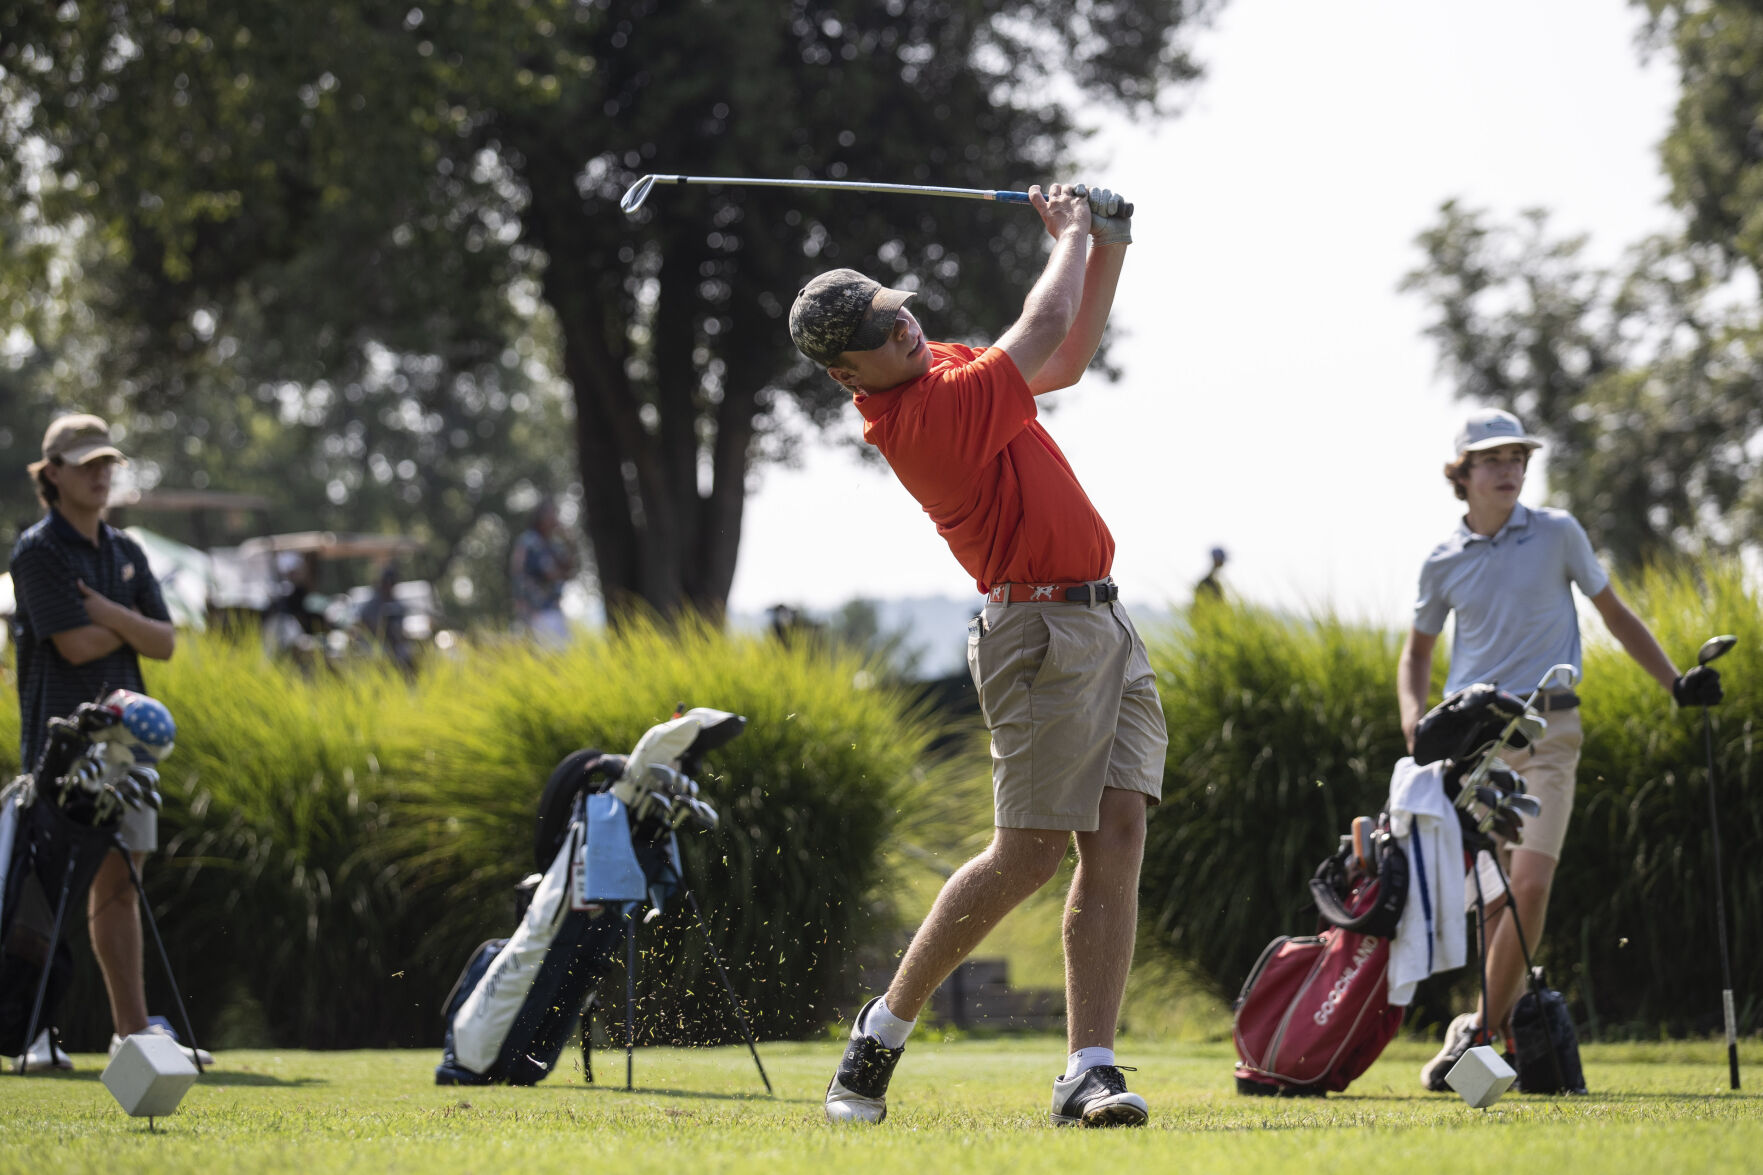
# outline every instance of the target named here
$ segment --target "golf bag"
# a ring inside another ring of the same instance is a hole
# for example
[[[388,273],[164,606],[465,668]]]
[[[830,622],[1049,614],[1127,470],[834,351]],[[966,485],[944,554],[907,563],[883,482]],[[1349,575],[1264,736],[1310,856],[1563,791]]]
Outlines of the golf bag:
[[[1515,1005],[1511,1020],[1514,1043],[1514,1067],[1518,1073],[1517,1087],[1520,1092],[1535,1094],[1585,1094],[1587,1090],[1577,1044],[1577,1037],[1562,993],[1547,986],[1541,966],[1531,969],[1531,984]]]
[[[1253,967],[1234,1006],[1234,1036],[1240,1061],[1235,1071],[1238,1093],[1271,1096],[1320,1096],[1343,1090],[1375,1061],[1400,1027],[1405,1010],[1388,1004],[1386,976],[1390,944],[1408,889],[1407,859],[1387,835],[1372,838],[1376,874],[1359,867],[1350,837],[1318,870],[1310,886],[1325,928],[1318,935],[1274,938]]]
[[[34,1034],[32,1012],[45,970],[49,973],[43,1003],[37,1010],[35,1026],[52,1025],[72,978],[73,965],[65,924],[70,911],[84,914],[84,897],[113,840],[115,821],[99,826],[77,824],[35,787],[27,775],[0,792],[0,862],[5,866],[4,887],[0,894],[0,1057],[22,1055]],[[58,906],[63,915],[59,934],[55,922]]]
[[[72,978],[73,961],[66,937],[69,919],[83,914],[85,895],[106,855],[117,846],[116,832],[125,807],[159,806],[155,764],[171,750],[175,727],[163,704],[142,695],[118,689],[96,703],[82,704],[71,717],[51,720],[46,744],[33,773],[20,776],[0,792],[0,1057],[22,1055],[39,1030],[54,1023]]]
[[[595,989],[623,945],[634,950],[634,921],[643,902],[658,910],[682,887],[681,865],[675,830],[687,822],[713,829],[718,819],[683,768],[695,771],[701,755],[740,733],[745,719],[720,711],[697,709],[651,729],[628,758],[588,749],[567,756],[552,773],[541,796],[534,855],[544,871],[521,882],[525,908],[513,937],[486,941],[474,951],[444,1005],[444,1055],[435,1072],[436,1084],[536,1084],[554,1069],[573,1023],[581,1016],[586,1057],[587,1017]]]

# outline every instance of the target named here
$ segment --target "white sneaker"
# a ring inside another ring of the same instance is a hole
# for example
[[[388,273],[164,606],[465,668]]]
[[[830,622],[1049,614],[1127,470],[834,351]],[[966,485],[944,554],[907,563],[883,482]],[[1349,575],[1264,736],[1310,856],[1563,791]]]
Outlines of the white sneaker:
[[[1479,1013],[1467,1012],[1456,1016],[1448,1026],[1443,1045],[1438,1054],[1424,1065],[1420,1073],[1420,1081],[1425,1089],[1435,1092],[1451,1092],[1451,1088],[1445,1079],[1447,1074],[1470,1048],[1486,1041],[1479,1025]]]
[[[1086,1069],[1073,1078],[1057,1077],[1054,1082],[1050,1120],[1056,1126],[1110,1127],[1121,1126],[1144,1126],[1148,1118],[1147,1104],[1142,1097],[1127,1090],[1122,1070],[1132,1071],[1129,1066],[1099,1065]]]
[[[25,1071],[41,1071],[50,1069],[70,1071],[75,1067],[70,1057],[52,1040],[50,1030],[46,1027],[31,1044],[23,1057]]]
[[[159,1018],[156,1018],[140,1033],[130,1035],[156,1035],[168,1037],[179,1044],[181,1051],[194,1062],[204,1067],[213,1066],[214,1057],[205,1049],[183,1046],[174,1031]],[[121,1047],[125,1038],[113,1034],[109,1049],[109,1055],[114,1057]]]

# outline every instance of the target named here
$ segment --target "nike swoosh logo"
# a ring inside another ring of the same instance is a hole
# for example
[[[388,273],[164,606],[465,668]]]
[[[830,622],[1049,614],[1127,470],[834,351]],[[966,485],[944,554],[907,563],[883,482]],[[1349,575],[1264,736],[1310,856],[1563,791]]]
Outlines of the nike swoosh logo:
[[[1528,535],[1516,538],[1515,543],[1518,545],[1522,545],[1530,540],[1535,536],[1531,535]]]

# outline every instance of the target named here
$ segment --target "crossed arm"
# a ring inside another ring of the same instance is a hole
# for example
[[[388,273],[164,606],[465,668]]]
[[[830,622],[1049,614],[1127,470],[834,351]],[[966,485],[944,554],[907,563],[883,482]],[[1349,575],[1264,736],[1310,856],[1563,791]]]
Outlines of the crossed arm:
[[[171,623],[152,619],[135,610],[117,603],[82,582],[77,583],[92,623],[52,634],[50,638],[63,658],[75,665],[86,664],[128,645],[141,655],[158,660],[169,660],[175,648],[175,629]]]

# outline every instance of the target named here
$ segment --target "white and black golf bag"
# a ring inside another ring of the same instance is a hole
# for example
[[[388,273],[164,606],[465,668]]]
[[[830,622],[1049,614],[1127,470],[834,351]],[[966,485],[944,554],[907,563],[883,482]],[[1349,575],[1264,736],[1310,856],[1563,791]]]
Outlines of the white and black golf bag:
[[[98,702],[82,704],[71,717],[50,720],[47,741],[33,772],[19,777],[0,791],[0,1057],[20,1056],[42,1028],[56,1023],[56,1013],[71,981],[73,963],[66,939],[68,919],[83,912],[85,895],[106,855],[116,847],[116,831],[126,807],[159,806],[157,762],[170,752],[176,728],[166,708],[152,697],[117,689]]]
[[[553,1069],[578,1015],[585,1020],[596,986],[625,943],[628,955],[637,912],[645,903],[657,910],[682,887],[676,830],[686,824],[714,829],[718,815],[700,798],[692,778],[701,756],[739,734],[746,720],[724,711],[695,708],[651,729],[628,757],[583,749],[564,759],[553,772],[541,797],[534,854],[542,870],[521,884],[531,895],[512,938],[488,940],[474,951],[442,1008],[446,1024],[443,1061],[435,1069],[436,1084],[535,1084]]]

